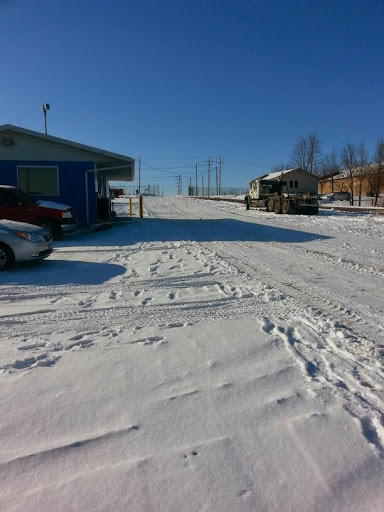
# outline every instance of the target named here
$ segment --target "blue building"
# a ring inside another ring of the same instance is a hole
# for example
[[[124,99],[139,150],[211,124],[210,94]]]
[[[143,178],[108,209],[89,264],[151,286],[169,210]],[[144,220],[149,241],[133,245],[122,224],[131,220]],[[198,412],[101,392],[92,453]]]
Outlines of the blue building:
[[[39,199],[49,200],[71,205],[78,214],[80,225],[89,226],[108,216],[109,187],[108,181],[134,181],[134,158],[114,153],[38,132],[8,124],[0,125],[0,184],[13,185]]]

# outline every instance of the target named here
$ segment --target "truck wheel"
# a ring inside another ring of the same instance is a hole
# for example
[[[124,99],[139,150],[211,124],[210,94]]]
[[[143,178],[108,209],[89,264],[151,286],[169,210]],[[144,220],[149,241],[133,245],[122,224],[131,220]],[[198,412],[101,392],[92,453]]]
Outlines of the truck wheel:
[[[6,270],[8,268],[14,263],[14,255],[12,251],[6,244],[0,243],[0,271]]]
[[[56,224],[54,222],[49,219],[43,219],[39,221],[36,224],[50,232],[53,239],[56,240],[60,237],[60,230]]]
[[[250,210],[250,201],[248,197],[246,197],[245,200],[246,210]]]
[[[282,204],[282,205],[281,209],[283,214],[289,214],[290,212],[290,202],[288,200],[284,200]]]
[[[274,210],[274,202],[273,198],[270,198],[267,202],[266,208],[268,212],[273,212]]]
[[[274,212],[277,214],[281,214],[281,202],[278,200],[276,200],[274,206]]]

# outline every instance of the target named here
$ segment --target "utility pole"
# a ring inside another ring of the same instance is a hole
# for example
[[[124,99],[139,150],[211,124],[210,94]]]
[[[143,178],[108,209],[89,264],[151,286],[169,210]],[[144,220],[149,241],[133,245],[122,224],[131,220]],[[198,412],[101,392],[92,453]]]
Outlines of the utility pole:
[[[224,161],[222,157],[219,157],[218,161],[217,162],[219,165],[219,175],[218,182],[219,184],[218,189],[219,189],[218,193],[221,194],[221,165],[224,164]]]
[[[198,169],[199,163],[196,163],[196,178],[195,183],[196,187],[195,194],[197,197],[198,193]]]
[[[216,195],[220,194],[219,193],[218,176],[218,168],[216,165],[215,169],[215,173],[216,185]]]
[[[140,157],[138,158],[139,164],[139,171],[138,192],[140,196],[141,190],[141,159]]]
[[[206,159],[206,163],[208,166],[208,177],[207,192],[208,197],[210,194],[210,175],[211,169],[212,159],[209,155]]]
[[[46,114],[47,110],[50,110],[50,104],[46,103],[41,106],[41,110],[43,111],[44,117],[45,134],[47,135],[47,127]]]
[[[202,175],[202,196],[204,196],[204,178]]]

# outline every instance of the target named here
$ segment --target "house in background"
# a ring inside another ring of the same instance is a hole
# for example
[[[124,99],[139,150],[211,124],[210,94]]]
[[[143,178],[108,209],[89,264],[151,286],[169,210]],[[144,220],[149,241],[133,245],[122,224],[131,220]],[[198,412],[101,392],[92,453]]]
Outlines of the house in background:
[[[334,192],[344,192],[353,193],[354,197],[358,195],[360,190],[362,196],[374,197],[377,195],[378,197],[384,194],[384,172],[383,165],[372,164],[364,169],[358,168],[351,170],[353,171],[344,170],[340,172],[335,172],[321,177],[319,181],[319,193],[323,195]],[[380,202],[382,204],[382,198]]]
[[[108,217],[110,212],[109,181],[134,181],[134,159],[129,157],[27,129],[8,124],[0,125],[0,183],[15,186],[37,198],[59,202],[71,205],[78,214],[80,225],[88,226]]]
[[[317,194],[318,184],[318,179],[316,176],[301,168],[295,168],[271,173],[261,176],[256,179],[271,180],[278,180],[282,181],[286,184],[283,188],[284,193],[294,194],[303,193],[303,194],[308,193],[315,195]]]

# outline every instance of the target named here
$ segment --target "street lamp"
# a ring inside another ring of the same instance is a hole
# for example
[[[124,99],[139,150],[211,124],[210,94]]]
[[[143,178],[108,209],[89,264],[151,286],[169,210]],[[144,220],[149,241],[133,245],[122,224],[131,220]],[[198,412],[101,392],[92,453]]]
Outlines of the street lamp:
[[[41,106],[41,110],[43,111],[44,115],[45,135],[46,134],[47,136],[47,129],[46,114],[47,110],[51,109],[50,108],[50,104],[46,103]]]

